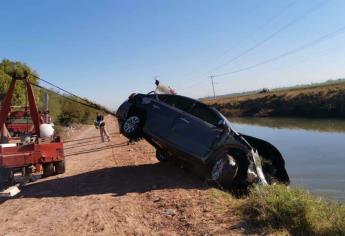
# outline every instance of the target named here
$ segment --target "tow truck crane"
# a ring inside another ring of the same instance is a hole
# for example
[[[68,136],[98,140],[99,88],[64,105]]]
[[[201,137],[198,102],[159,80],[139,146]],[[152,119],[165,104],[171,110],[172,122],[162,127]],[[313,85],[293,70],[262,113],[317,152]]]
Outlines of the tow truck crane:
[[[65,160],[63,143],[59,136],[55,136],[53,126],[44,121],[38,111],[32,87],[27,73],[22,77],[14,75],[2,105],[0,113],[0,129],[1,133],[0,154],[0,185],[11,185],[17,183],[17,179],[21,179],[27,181],[31,179],[33,173],[41,173],[43,169],[43,178],[57,174],[61,174],[65,172]],[[11,103],[17,81],[25,84],[28,103],[24,111],[13,111],[13,107],[11,107]],[[31,118],[31,120],[24,125],[15,121],[18,116],[26,119]],[[8,131],[16,131],[10,135]],[[15,178],[18,176],[21,178]]]

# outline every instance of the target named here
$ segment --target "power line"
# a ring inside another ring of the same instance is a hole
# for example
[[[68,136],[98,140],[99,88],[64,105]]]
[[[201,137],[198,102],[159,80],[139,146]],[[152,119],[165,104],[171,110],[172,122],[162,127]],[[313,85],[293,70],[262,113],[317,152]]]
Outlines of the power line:
[[[284,53],[280,54],[276,56],[263,61],[255,64],[225,73],[213,75],[214,77],[212,78],[221,77],[228,75],[234,74],[253,69],[266,64],[273,62],[290,55],[295,54],[312,46],[316,44],[318,44],[324,41],[337,36],[341,34],[345,33],[345,25],[316,39]],[[196,86],[202,83],[207,82],[207,80],[203,80],[188,87]]]
[[[343,26],[339,28],[338,29],[324,35],[308,43],[302,45],[298,47],[286,52],[276,56],[263,61],[243,68],[220,74],[215,75],[215,77],[220,77],[245,71],[273,62],[282,58],[299,52],[307,48],[326,40],[337,36],[341,34],[345,33],[345,26]]]
[[[226,65],[227,65],[254,50],[273,38],[277,35],[285,30],[303,19],[313,12],[317,10],[328,2],[330,0],[324,0],[326,1],[322,1],[310,8],[301,15],[295,18],[294,19],[278,29],[267,37],[253,45],[253,46],[243,51],[243,52],[224,63],[208,71],[209,72],[216,70]],[[259,30],[273,21],[294,5],[296,1],[293,1],[282,9],[279,13],[272,17],[267,23],[262,25],[257,31]],[[202,83],[205,79],[201,79],[186,87],[182,88],[182,90],[185,89],[195,86],[197,84]],[[224,53],[226,54],[229,50],[228,50]]]
[[[284,7],[276,14],[274,15],[270,18],[264,23],[259,26],[254,32],[248,35],[235,46],[225,51],[219,58],[223,57],[225,55],[242,44],[249,39],[258,32],[264,28],[268,25],[272,23],[274,20],[278,18],[282,15],[294,5],[296,5],[295,4],[297,0],[294,0]],[[210,72],[218,69],[222,65],[218,66],[217,66],[210,70],[208,71]],[[216,60],[218,60],[217,58]]]
[[[301,15],[295,18],[291,21],[284,25],[274,32],[262,40],[258,42],[251,47],[241,52],[241,53],[222,64],[214,68],[214,70],[217,70],[229,64],[246,55],[250,52],[254,50],[267,42],[272,39],[279,34],[295,24],[303,19],[313,12],[317,10],[323,6],[328,0],[324,1],[322,1],[310,8]]]
[[[297,0],[295,0],[293,1],[284,7],[276,14],[271,17],[251,33],[246,35],[242,41],[238,42],[237,46],[232,47],[226,50],[219,56],[214,60],[216,61],[223,57],[239,45],[251,38],[251,37],[271,23],[276,19],[278,18],[283,14],[291,7],[295,4]],[[206,72],[202,74],[205,75],[206,75],[215,70],[213,67],[212,69],[210,69]],[[194,86],[195,84],[194,82],[192,85],[182,88],[183,89],[189,88]],[[249,11],[246,11],[247,15]],[[199,82],[200,80],[196,81]]]

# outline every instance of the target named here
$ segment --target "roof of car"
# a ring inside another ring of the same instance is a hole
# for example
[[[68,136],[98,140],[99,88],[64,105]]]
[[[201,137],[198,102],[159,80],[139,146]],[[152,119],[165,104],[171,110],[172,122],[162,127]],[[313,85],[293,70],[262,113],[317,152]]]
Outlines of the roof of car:
[[[190,97],[185,96],[176,94],[140,94],[146,96],[160,95],[169,96],[176,97],[180,97],[192,100],[199,102],[201,101],[194,99]]]

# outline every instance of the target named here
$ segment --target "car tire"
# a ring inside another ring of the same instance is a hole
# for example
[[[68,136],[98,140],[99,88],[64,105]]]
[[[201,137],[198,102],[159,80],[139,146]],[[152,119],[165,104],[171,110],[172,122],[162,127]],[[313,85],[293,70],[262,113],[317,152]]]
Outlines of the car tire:
[[[159,150],[157,148],[156,153],[156,158],[161,162],[166,162],[170,160],[168,159],[170,159],[168,155],[165,151]]]
[[[137,114],[132,114],[134,115],[130,115],[126,120],[125,119],[121,126],[121,133],[125,136],[132,141],[136,141],[142,138],[143,137],[143,133],[142,129],[143,125],[143,117]]]
[[[238,170],[238,166],[235,160],[232,156],[227,154],[226,156],[220,159],[216,162],[212,168],[212,179],[220,184],[224,187],[228,187],[228,188],[232,186],[232,183],[237,174]]]

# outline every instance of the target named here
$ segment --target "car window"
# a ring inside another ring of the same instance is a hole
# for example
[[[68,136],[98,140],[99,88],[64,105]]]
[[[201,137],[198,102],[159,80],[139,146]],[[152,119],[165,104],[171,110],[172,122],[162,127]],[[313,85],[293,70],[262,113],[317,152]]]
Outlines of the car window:
[[[160,101],[165,102],[167,99],[169,95],[163,94],[158,94],[158,97]]]
[[[194,105],[195,101],[191,99],[183,97],[172,95],[168,96],[166,95],[164,102],[183,111],[188,112],[189,112],[193,105]]]
[[[197,102],[191,112],[190,112],[192,115],[197,117],[204,121],[205,121],[212,125],[217,126],[219,121],[221,120],[220,116],[213,110],[207,106],[201,103]]]

